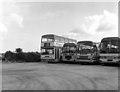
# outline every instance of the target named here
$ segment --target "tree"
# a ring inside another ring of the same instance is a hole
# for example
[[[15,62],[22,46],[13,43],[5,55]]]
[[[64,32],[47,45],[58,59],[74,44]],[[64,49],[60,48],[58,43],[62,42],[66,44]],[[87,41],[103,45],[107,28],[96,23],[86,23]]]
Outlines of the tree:
[[[40,62],[40,53],[33,52],[29,52],[25,54],[26,58],[25,61],[28,62]]]
[[[24,62],[25,58],[25,54],[23,52],[21,48],[16,48],[15,52],[16,50],[16,61],[19,62],[19,61],[22,62],[20,61]]]
[[[21,53],[22,51],[22,49],[20,48],[16,48],[15,52],[16,50],[16,53]]]
[[[4,56],[5,60],[11,61],[15,60],[15,53],[11,52],[12,51],[7,51]]]

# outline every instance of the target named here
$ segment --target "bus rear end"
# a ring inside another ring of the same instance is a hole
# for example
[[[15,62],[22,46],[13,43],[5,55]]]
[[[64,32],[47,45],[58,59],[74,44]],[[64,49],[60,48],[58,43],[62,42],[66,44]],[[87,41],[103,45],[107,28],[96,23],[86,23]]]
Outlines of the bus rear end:
[[[108,63],[117,63],[117,65],[120,61],[120,38],[116,37],[106,37],[108,38],[104,38],[101,40],[100,47],[100,59],[101,63],[105,63],[103,64]]]

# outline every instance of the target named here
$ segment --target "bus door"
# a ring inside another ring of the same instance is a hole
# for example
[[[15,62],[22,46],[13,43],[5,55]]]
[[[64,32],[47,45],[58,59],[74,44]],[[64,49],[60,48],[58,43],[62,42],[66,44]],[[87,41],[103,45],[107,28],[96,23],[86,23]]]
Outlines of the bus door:
[[[55,48],[55,59],[58,60],[59,60],[59,48]]]
[[[60,58],[62,53],[62,49],[60,47],[59,49],[59,60]]]

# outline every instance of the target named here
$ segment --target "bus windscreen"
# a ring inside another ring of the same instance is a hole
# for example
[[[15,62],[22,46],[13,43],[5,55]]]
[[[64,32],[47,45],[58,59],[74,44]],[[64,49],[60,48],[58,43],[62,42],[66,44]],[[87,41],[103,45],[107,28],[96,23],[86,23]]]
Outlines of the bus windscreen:
[[[73,43],[65,43],[63,46],[63,53],[71,53],[69,52],[74,53],[76,50],[76,45]]]
[[[41,54],[43,55],[47,55],[54,54],[54,49],[41,49]]]
[[[100,45],[100,53],[120,53],[120,41],[116,40],[118,41],[114,40],[110,40],[108,41],[102,41]]]
[[[93,46],[83,45],[79,45],[78,47],[78,51],[81,53],[92,53],[93,49]]]
[[[68,45],[67,47],[63,47],[63,53],[65,53],[69,52],[67,53],[71,52],[72,53],[76,51],[76,47],[70,47],[72,46],[69,47]]]

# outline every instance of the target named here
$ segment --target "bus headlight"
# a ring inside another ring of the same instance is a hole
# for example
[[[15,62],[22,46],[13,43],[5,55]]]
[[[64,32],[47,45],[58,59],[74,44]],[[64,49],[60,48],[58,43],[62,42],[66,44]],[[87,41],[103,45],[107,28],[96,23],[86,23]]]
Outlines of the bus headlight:
[[[100,56],[100,58],[104,58],[103,59],[108,57],[104,56]]]
[[[120,56],[115,56],[114,59],[120,59]]]
[[[91,54],[90,56],[89,54],[88,58],[92,58]]]

